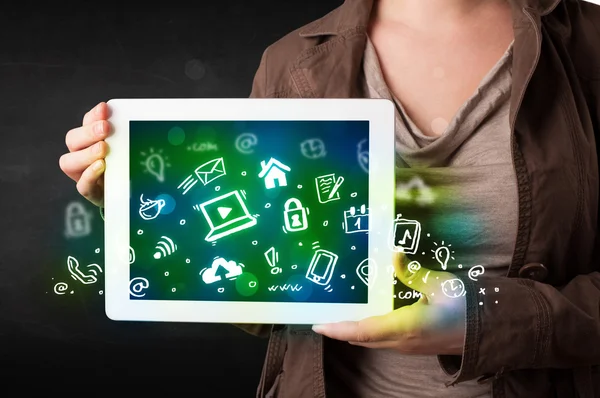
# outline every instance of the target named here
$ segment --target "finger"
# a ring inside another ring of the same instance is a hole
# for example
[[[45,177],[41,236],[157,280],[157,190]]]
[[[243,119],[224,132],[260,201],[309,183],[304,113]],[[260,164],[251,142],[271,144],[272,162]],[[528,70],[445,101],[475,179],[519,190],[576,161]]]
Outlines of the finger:
[[[395,348],[398,346],[398,342],[390,340],[388,341],[375,342],[369,343],[364,343],[351,341],[347,342],[352,345],[375,349]]]
[[[103,191],[102,186],[97,183],[101,178],[105,170],[105,161],[101,159],[96,161],[83,172],[77,184],[77,190],[82,196],[97,206],[103,206]]]
[[[99,159],[103,159],[106,155],[107,151],[107,145],[104,141],[100,141],[90,147],[82,150],[62,155],[59,161],[59,165],[62,171],[75,181],[78,181],[82,173],[95,161]]]
[[[315,332],[337,340],[359,342],[363,343],[384,341],[389,339],[396,334],[396,330],[398,326],[398,321],[393,312],[385,315],[370,317],[357,322],[341,322],[312,326]]]
[[[84,115],[82,125],[87,125],[96,121],[108,119],[108,107],[105,102],[101,102],[98,104]]]
[[[72,152],[80,150],[88,147],[99,141],[104,140],[108,135],[110,131],[110,124],[105,120],[101,120],[70,130],[66,135],[65,141],[68,149]]]
[[[454,277],[445,272],[435,271],[422,267],[419,262],[410,260],[404,253],[399,252],[395,252],[393,262],[397,278],[406,286],[424,294],[430,299],[440,292],[440,283],[447,279]]]

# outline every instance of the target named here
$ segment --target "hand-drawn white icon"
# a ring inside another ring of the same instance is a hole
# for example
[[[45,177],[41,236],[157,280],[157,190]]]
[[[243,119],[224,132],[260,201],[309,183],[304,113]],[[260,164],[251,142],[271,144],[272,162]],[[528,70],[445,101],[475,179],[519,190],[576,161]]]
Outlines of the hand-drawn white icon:
[[[450,252],[448,248],[444,246],[440,247],[435,250],[435,255],[436,259],[440,264],[442,268],[442,270],[446,270],[447,269],[448,261],[450,257]]]
[[[79,262],[72,256],[68,256],[67,261],[67,267],[70,274],[72,278],[84,284],[92,284],[97,282],[97,275],[103,271],[100,266],[96,264],[90,264],[84,267],[80,267]],[[80,269],[82,268],[87,268],[84,270]]]
[[[421,230],[421,226],[418,221],[414,220],[403,219],[401,214],[398,214],[390,233],[389,241],[391,250],[397,252],[402,252],[406,254],[414,254],[417,252],[420,239]]]
[[[135,252],[134,250],[130,245],[129,250],[129,263],[130,265],[134,263],[135,261]]]
[[[185,180],[178,185],[177,189],[183,189],[183,193],[182,194],[184,195],[199,181],[195,179],[193,175],[189,175]]]
[[[421,264],[418,261],[414,260],[415,261],[411,261],[407,266],[407,268],[410,273],[414,273],[418,272],[421,268]]]
[[[425,276],[423,277],[422,278],[423,283],[427,283],[427,280],[431,271],[428,270]]]
[[[474,265],[468,272],[468,276],[471,280],[475,281],[479,280],[477,278],[485,273],[485,268],[481,265]]]
[[[317,138],[311,138],[313,139],[308,139],[304,141],[300,144],[301,152],[303,156],[309,159],[316,159],[321,158],[326,156],[325,144],[321,139]]]
[[[413,290],[410,291],[404,292],[402,291],[398,293],[398,299],[405,300],[417,298],[421,298],[423,293]]]
[[[358,143],[357,148],[357,160],[359,165],[365,173],[369,173],[369,154],[368,139],[363,139]]]
[[[271,268],[271,274],[275,274],[274,275],[278,274],[282,272],[282,268],[277,266],[277,265],[279,261],[279,257],[278,253],[273,246],[265,252],[264,253],[267,262]]]
[[[284,232],[295,232],[305,230],[308,228],[307,214],[309,214],[309,209],[304,207],[303,206],[299,199],[294,198],[290,198],[285,202],[284,207]]]
[[[261,171],[258,176],[260,178],[264,178],[266,189],[273,189],[276,185],[282,187],[287,186],[286,176],[285,172],[289,172],[292,169],[284,164],[273,158],[270,158],[268,162],[261,161]]]
[[[204,283],[209,284],[222,280],[222,276],[221,274],[225,271],[224,277],[228,279],[233,279],[242,274],[243,270],[241,266],[234,261],[228,261],[221,257],[217,257],[213,262],[210,268],[204,268],[200,273],[201,276]]]
[[[340,198],[339,189],[344,181],[344,177],[340,176],[337,180],[335,174],[327,174],[315,178],[315,181],[318,199],[320,203],[325,203],[341,199]]]
[[[377,275],[377,267],[374,259],[367,258],[360,263],[356,268],[356,272],[359,278],[366,286],[371,287],[373,286],[373,283]]]
[[[455,252],[450,249],[451,244],[446,245],[444,241],[442,241],[440,246],[434,250],[430,250],[434,253],[434,259],[440,263],[442,270],[446,270],[450,259],[454,260],[455,259],[451,254]],[[439,245],[435,242],[433,243],[437,246]],[[459,267],[463,267],[460,264]]]
[[[72,238],[79,238],[88,236],[91,232],[91,225],[92,213],[86,210],[85,206],[80,202],[72,202],[67,205],[65,213],[65,237],[69,239]]]
[[[149,286],[149,282],[146,278],[138,277],[137,277],[130,280],[129,291],[130,289],[130,295],[136,297],[144,297],[146,293],[143,291],[146,290]]]
[[[177,250],[177,246],[172,239],[166,236],[161,236],[161,238],[158,242],[155,247],[156,251],[153,256],[156,260],[173,254]]]
[[[448,280],[442,282],[441,287],[442,287],[442,291],[447,297],[452,298],[457,298],[465,295],[466,293],[465,287],[463,282],[460,279],[457,278]]]
[[[64,282],[60,282],[54,285],[54,293],[58,295],[64,295],[68,289],[68,284],[67,284]]]
[[[369,215],[368,208],[363,204],[360,208],[360,214],[357,214],[355,206],[353,206],[348,210],[344,212],[344,220],[342,226],[346,234],[361,232],[368,232],[368,221]]]
[[[187,147],[188,152],[189,151],[200,152],[217,151],[218,149],[218,145],[212,142],[208,141],[206,142],[195,143]]]
[[[418,177],[414,177],[406,183],[398,183],[396,189],[396,199],[400,201],[409,201],[414,200],[417,204],[422,205],[432,204],[435,198],[432,189],[426,185],[422,179]]]
[[[164,199],[154,200],[149,199],[147,200],[143,200],[143,193],[140,197],[140,203],[141,201],[139,212],[139,214],[143,220],[151,220],[157,217],[166,203]]]
[[[285,284],[281,285],[272,285],[266,288],[270,291],[276,291],[278,290],[282,291],[286,291],[291,290],[289,291],[296,292],[302,290],[303,286],[298,284],[290,285],[292,284]]]
[[[255,134],[251,133],[244,133],[239,135],[236,139],[235,144],[236,149],[243,154],[250,154],[254,152],[254,147],[258,144],[258,140]]]
[[[234,233],[251,227],[257,224],[256,218],[251,216],[242,198],[243,195],[245,199],[245,191],[233,191],[224,195],[215,198],[201,204],[192,206],[195,210],[201,211],[209,226],[210,230],[204,240],[211,242]]]
[[[321,249],[317,249],[314,253],[306,274],[306,278],[316,284],[324,286],[328,285],[331,279],[338,259],[337,255],[329,251]]]
[[[170,167],[168,160],[168,158],[162,155],[162,149],[155,153],[153,148],[150,148],[149,153],[141,152],[141,156],[147,157],[140,163],[146,169],[143,171],[149,173],[156,177],[158,182],[164,182],[165,178],[164,172],[166,167]]]
[[[223,158],[221,157],[207,162],[197,167],[194,172],[197,179],[192,175],[190,175],[180,183],[177,189],[183,189],[183,196],[199,181],[205,186],[218,178],[225,176],[226,172]]]

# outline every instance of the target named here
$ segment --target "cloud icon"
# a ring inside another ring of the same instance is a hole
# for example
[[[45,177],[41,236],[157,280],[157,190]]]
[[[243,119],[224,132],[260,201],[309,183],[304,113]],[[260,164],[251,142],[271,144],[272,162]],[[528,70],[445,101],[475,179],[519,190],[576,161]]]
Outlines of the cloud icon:
[[[222,280],[222,276],[228,279],[235,278],[243,273],[243,268],[234,261],[226,261],[224,258],[218,257],[213,262],[210,268],[206,268],[200,273],[205,284],[210,284]]]

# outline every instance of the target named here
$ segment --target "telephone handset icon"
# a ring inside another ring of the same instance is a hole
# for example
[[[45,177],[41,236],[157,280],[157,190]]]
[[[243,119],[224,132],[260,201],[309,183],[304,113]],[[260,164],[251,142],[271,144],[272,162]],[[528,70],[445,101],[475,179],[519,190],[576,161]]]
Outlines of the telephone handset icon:
[[[72,278],[79,281],[84,284],[92,284],[97,282],[97,278],[98,272],[103,272],[99,265],[95,264],[90,264],[82,268],[75,257],[69,256],[67,260],[67,264],[68,270]]]

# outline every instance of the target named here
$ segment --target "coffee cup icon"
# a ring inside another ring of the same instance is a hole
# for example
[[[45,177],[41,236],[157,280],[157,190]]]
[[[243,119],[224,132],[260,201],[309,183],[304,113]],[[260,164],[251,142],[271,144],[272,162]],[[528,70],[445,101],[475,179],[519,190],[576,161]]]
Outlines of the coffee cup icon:
[[[139,212],[141,218],[145,220],[151,220],[156,218],[164,207],[166,203],[164,199],[152,200],[144,200],[143,195],[140,195],[140,203],[141,201]]]

